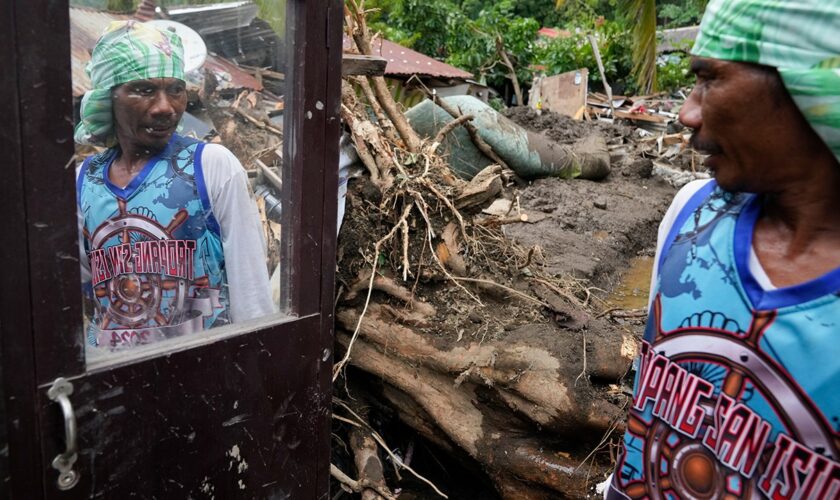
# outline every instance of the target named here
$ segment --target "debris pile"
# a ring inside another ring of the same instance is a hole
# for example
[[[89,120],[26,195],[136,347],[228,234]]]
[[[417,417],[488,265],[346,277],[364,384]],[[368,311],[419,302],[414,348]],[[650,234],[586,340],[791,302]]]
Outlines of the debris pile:
[[[569,116],[552,112],[549,106],[512,108],[498,118],[467,98],[442,98],[427,89],[428,100],[403,113],[378,76],[346,77],[340,110],[366,171],[349,183],[346,216],[339,236],[335,383],[333,476],[339,485],[366,498],[394,498],[422,486],[423,495],[457,496],[457,481],[437,473],[415,453],[417,436],[482,481],[491,482],[501,498],[579,498],[594,494],[594,487],[613,467],[629,391],[628,373],[645,316],[647,291],[629,290],[642,301],[632,307],[610,297],[624,268],[651,261],[657,226],[677,186],[705,175],[676,116],[684,94],[623,98],[577,90],[563,94],[583,104],[566,106]],[[595,182],[567,180],[581,175],[524,174],[517,159],[532,154],[546,164],[530,139],[535,136],[555,150],[571,150],[597,137],[608,169]],[[363,12],[353,0],[347,2],[347,31],[360,55],[370,55],[370,37]],[[389,418],[414,431],[389,433]],[[526,155],[510,154],[524,135]],[[650,279],[650,267],[639,269],[640,282]],[[579,85],[574,75],[564,78],[569,85]]]
[[[447,115],[432,132],[418,133],[377,76],[347,77],[343,90],[341,112],[366,172],[351,182],[347,196],[347,214],[339,237],[335,383],[335,437],[333,477],[349,491],[363,492],[363,498],[395,498],[401,478],[413,476],[443,497],[446,489],[416,472],[423,465],[411,462],[413,442],[380,431],[382,414],[393,417],[467,469],[483,471],[503,498],[583,498],[612,466],[615,438],[623,427],[628,388],[624,379],[636,352],[639,312],[611,308],[596,284],[616,279],[617,269],[638,253],[651,250],[656,224],[674,190],[652,177],[652,160],[665,154],[673,138],[645,142],[633,126],[576,120],[520,107],[507,113],[513,123],[563,146],[596,134],[602,137],[614,170],[605,182],[568,181],[557,177],[525,183],[484,135],[475,114],[430,95]],[[451,165],[457,145],[448,140],[458,132],[488,159],[487,164],[466,176]],[[360,54],[369,54],[370,36],[362,10],[349,1],[347,26]]]
[[[425,476],[430,467],[412,460],[415,438],[388,434],[381,420],[392,417],[470,472],[486,479],[503,498],[534,499],[586,496],[614,465],[616,438],[622,434],[628,391],[626,376],[635,355],[642,311],[612,306],[604,291],[615,287],[618,271],[635,256],[651,252],[657,222],[674,191],[655,176],[676,186],[701,174],[685,133],[675,125],[677,101],[667,96],[636,98],[609,97],[575,89],[574,98],[584,100],[567,116],[551,112],[551,105],[536,110],[523,107],[506,110],[501,129],[489,134],[479,111],[429,92],[425,107],[434,108],[434,126],[420,131],[419,120],[409,121],[382,76],[347,76],[342,91],[341,115],[364,170],[348,185],[346,214],[338,242],[334,414],[336,443],[331,471],[337,485],[366,499],[395,498],[406,484],[423,485],[425,492],[445,497],[456,487]],[[260,89],[234,88],[219,70],[208,72],[190,107],[192,114],[215,133],[196,132],[197,137],[224,143],[243,162],[255,186],[269,244],[269,265],[279,294],[282,139],[283,74],[267,68],[235,66],[237,75],[245,74],[259,84]],[[346,4],[348,36],[361,56],[374,56],[363,8],[350,0]],[[459,153],[467,148],[480,160],[458,165]],[[522,133],[522,148],[511,147],[509,137]],[[602,182],[574,181],[570,178],[598,179]],[[580,86],[575,75],[565,80]]]

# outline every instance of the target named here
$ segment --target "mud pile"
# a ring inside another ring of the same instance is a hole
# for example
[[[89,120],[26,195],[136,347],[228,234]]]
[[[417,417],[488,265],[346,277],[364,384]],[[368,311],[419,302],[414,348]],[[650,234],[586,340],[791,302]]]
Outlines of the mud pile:
[[[394,164],[383,170],[384,155],[371,163],[377,175],[364,175],[349,184],[347,214],[339,239],[339,291],[337,301],[337,339],[352,369],[336,371],[336,415],[402,446],[397,455],[403,456],[419,442],[430,451],[425,457],[443,454],[480,478],[489,478],[502,498],[584,498],[613,465],[615,445],[623,427],[627,390],[625,377],[636,351],[639,316],[625,315],[607,302],[607,294],[632,258],[653,251],[657,225],[675,189],[652,175],[652,161],[641,156],[631,127],[568,120],[557,115],[533,116],[530,111],[514,110],[509,114],[518,123],[562,141],[575,141],[596,132],[606,136],[615,155],[612,174],[604,181],[544,179],[519,184],[499,169],[483,187],[494,193],[482,201],[456,210],[456,202],[468,186],[447,172],[446,161],[426,142],[413,154],[400,143],[391,149],[386,138],[353,134],[374,156],[379,147],[396,153]],[[363,441],[348,438],[351,447],[334,455],[341,469],[365,474],[358,457],[373,457],[357,446]],[[458,491],[459,482],[431,464],[415,464],[450,493]],[[359,110],[349,121],[353,130],[367,130],[359,102],[348,101],[354,93],[345,93],[345,108]],[[401,482],[384,466],[381,484],[419,486],[418,480]],[[354,427],[339,420],[336,435],[353,435]],[[405,440],[405,428],[412,429],[415,439]],[[422,498],[435,493],[427,486]],[[388,433],[396,425],[401,433]]]

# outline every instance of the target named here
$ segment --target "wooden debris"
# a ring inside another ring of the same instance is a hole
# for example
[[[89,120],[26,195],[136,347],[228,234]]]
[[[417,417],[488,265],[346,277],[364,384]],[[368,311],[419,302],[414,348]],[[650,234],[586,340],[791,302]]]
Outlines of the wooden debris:
[[[585,67],[581,69],[553,76],[540,79],[538,92],[541,105],[541,109],[573,117],[579,115],[581,108],[585,108],[587,101],[589,72]],[[537,104],[532,103],[532,107]]]
[[[635,121],[639,121],[663,124],[667,123],[669,119],[660,115],[641,112],[632,112],[619,110],[615,110],[615,117]]]
[[[330,470],[331,476],[340,482],[344,486],[348,488],[350,492],[363,493],[362,498],[366,500],[379,498],[383,498],[387,500],[396,500],[396,497],[388,491],[386,487],[366,479],[354,480],[344,473],[334,464],[330,464]],[[363,495],[371,492],[376,496],[367,496]]]
[[[385,112],[394,125],[398,133],[404,142],[407,150],[411,152],[418,152],[420,148],[420,137],[411,127],[399,108],[383,76],[371,76],[370,81],[377,99]],[[360,4],[353,0],[346,4],[345,15],[347,28],[353,38],[360,53],[369,56],[374,56],[371,44],[372,36],[366,22],[366,13],[363,0]]]
[[[687,144],[690,134],[681,132],[681,133],[663,135],[659,136],[653,136],[642,138],[639,142],[643,144],[652,143],[662,143],[662,145],[668,146],[676,144]]]
[[[255,159],[254,162],[259,168],[262,172],[266,179],[278,190],[282,190],[282,181],[279,175],[259,159]]]
[[[283,136],[283,132],[272,123],[266,112],[260,109],[259,104],[259,94],[255,92],[242,91],[230,107],[236,114],[259,128],[266,130],[281,137]],[[249,105],[244,106],[243,101]]]
[[[460,254],[461,250],[461,246],[459,242],[458,227],[456,223],[450,223],[443,231],[441,237],[443,241],[438,246],[438,252],[439,259],[443,253],[445,257],[441,259],[453,272],[457,276],[463,277],[467,275],[467,268],[466,263]]]
[[[344,54],[342,60],[342,77],[355,76],[383,76],[387,65],[387,61],[384,57],[355,54]]]
[[[591,294],[544,272],[541,248],[523,249],[505,237],[503,224],[531,222],[555,215],[523,212],[518,202],[499,200],[508,179],[502,166],[493,164],[467,182],[454,177],[446,156],[437,152],[436,139],[414,142],[413,130],[390,94],[384,95],[380,76],[347,77],[342,94],[341,113],[368,173],[353,184],[347,195],[352,211],[340,240],[338,270],[341,290],[335,304],[337,354],[332,376],[336,388],[379,406],[457,459],[487,472],[502,498],[533,498],[582,497],[587,491],[589,468],[579,466],[590,457],[578,452],[622,425],[621,397],[606,398],[598,384],[620,380],[635,354],[633,335],[595,325],[606,321],[581,314]],[[349,445],[343,468],[357,467],[340,480],[351,489],[370,497],[383,493],[361,489],[366,463],[382,463],[358,434],[341,425],[337,430]],[[370,55],[370,34],[364,20],[364,3],[360,0],[345,1],[348,30],[361,54]],[[463,126],[480,149],[482,141],[464,112],[442,106],[454,119],[452,127]],[[491,313],[491,308],[509,308],[517,314],[535,315],[521,323],[499,324],[507,309]],[[587,117],[586,84],[581,76],[578,104],[570,112]],[[339,422],[349,422],[338,404],[334,411]],[[404,462],[392,451],[389,458],[402,470]],[[545,439],[545,435],[562,435],[563,444]],[[547,282],[539,291],[530,285]],[[390,489],[397,495],[398,480]],[[433,101],[446,104],[432,93]]]
[[[602,83],[606,91],[609,106],[614,115],[615,114],[614,99],[613,101],[612,89],[608,82],[602,60],[598,44],[594,35],[590,34],[588,37],[595,56],[597,64],[602,81]]]
[[[460,209],[481,204],[497,196],[502,191],[502,183],[501,178],[502,168],[498,165],[490,165],[476,175],[459,194],[455,199],[455,207]]]
[[[267,67],[257,67],[242,65],[238,66],[243,69],[252,74],[259,80],[264,77],[282,81],[285,81],[285,74],[281,73],[271,70]]]
[[[503,198],[499,198],[494,201],[490,206],[482,210],[482,213],[489,215],[500,216],[505,216],[511,213],[513,206],[513,201]]]

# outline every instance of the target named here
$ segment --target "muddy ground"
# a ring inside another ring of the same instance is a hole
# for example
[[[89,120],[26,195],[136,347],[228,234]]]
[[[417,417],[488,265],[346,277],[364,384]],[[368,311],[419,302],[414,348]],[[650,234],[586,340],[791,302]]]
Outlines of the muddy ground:
[[[597,314],[615,308],[630,309],[620,296],[628,292],[628,286],[620,286],[623,277],[631,281],[629,289],[641,298],[631,307],[644,307],[650,269],[637,257],[653,255],[658,224],[676,190],[652,174],[653,164],[644,154],[635,128],[599,122],[581,122],[550,113],[537,114],[528,108],[515,108],[505,112],[510,119],[559,143],[571,143],[591,134],[602,134],[611,148],[612,172],[604,181],[542,179],[507,187],[502,196],[517,204],[530,222],[507,224],[502,229],[504,236],[530,252],[529,262],[506,269],[474,269],[480,276],[516,290],[528,291],[524,277],[536,271],[573,283],[569,289],[588,304],[586,308],[567,310],[567,318],[559,318],[516,296],[484,288],[484,305],[470,300],[462,292],[445,283],[423,282],[419,271],[412,292],[438,309],[434,325],[419,329],[443,352],[474,341],[525,343],[530,331],[539,330],[541,325],[569,332],[570,343],[563,356],[572,365],[584,355],[578,339],[582,322],[585,326],[584,348],[589,352],[593,343],[609,342],[616,328],[640,336],[644,318],[630,320],[602,317]],[[465,462],[420,438],[400,423],[388,405],[375,405],[371,422],[400,453],[414,456],[413,466],[451,493],[451,498],[497,498],[489,479],[478,467],[463,467]],[[376,237],[376,228],[383,222],[370,215],[346,217],[339,239],[339,282],[347,289],[367,263],[356,255]],[[607,400],[620,406],[629,392],[628,378],[617,385],[597,380],[581,391],[581,397]],[[364,177],[350,182],[348,197],[348,214],[377,202],[375,190]],[[590,464],[593,486],[612,466],[615,449],[604,445]],[[561,443],[575,456],[586,455],[604,436],[597,435]],[[435,498],[422,485],[403,480],[403,498]],[[348,379],[371,387],[380,383],[362,372],[352,372]],[[480,207],[467,215],[479,216]]]
[[[632,127],[601,122],[582,122],[552,113],[537,114],[529,108],[515,108],[507,111],[508,117],[527,128],[544,133],[557,142],[570,143],[593,132],[604,134],[611,149],[628,153],[612,157],[611,174],[603,181],[597,182],[581,180],[569,181],[554,178],[537,180],[521,191],[520,200],[525,210],[547,215],[537,224],[517,224],[507,228],[506,234],[524,246],[540,245],[545,256],[547,268],[554,274],[568,274],[589,280],[595,286],[610,291],[616,286],[617,280],[633,257],[653,254],[658,225],[676,190],[659,178],[652,176],[652,161],[641,156],[634,146],[634,131]]]

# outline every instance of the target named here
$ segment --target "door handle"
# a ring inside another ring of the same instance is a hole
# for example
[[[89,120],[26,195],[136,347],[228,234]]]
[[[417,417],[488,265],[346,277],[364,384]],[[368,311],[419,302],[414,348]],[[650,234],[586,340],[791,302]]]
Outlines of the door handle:
[[[73,392],[73,384],[63,378],[57,378],[47,392],[50,400],[59,403],[63,415],[66,447],[64,452],[56,456],[52,462],[52,467],[59,472],[57,483],[58,490],[68,490],[74,487],[79,481],[79,475],[73,468],[77,458],[77,428],[75,415],[69,397]]]

